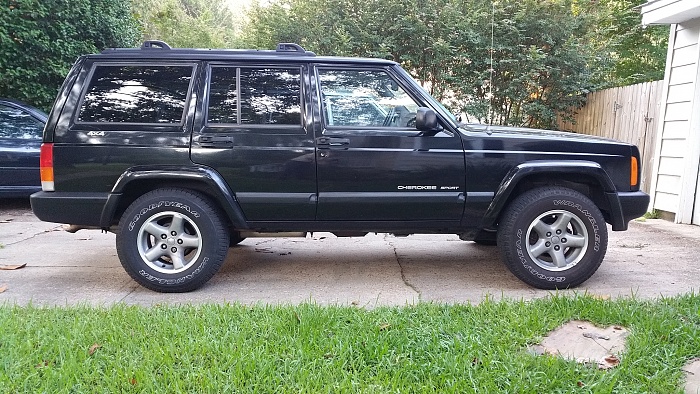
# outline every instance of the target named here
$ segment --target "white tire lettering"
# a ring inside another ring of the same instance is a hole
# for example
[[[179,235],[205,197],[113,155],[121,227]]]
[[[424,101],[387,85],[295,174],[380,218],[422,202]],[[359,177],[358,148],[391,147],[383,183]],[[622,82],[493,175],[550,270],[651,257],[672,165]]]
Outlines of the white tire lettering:
[[[175,279],[171,279],[159,278],[152,275],[144,271],[143,269],[139,271],[139,274],[147,280],[152,282],[156,282],[161,285],[177,285],[191,280],[200,273],[207,263],[209,258],[205,257],[199,267],[189,274],[183,277]]]
[[[146,207],[140,210],[129,223],[128,228],[129,231],[133,231],[136,225],[140,218],[148,213],[153,210],[164,206],[168,208],[172,207],[184,210],[196,218],[199,218],[200,216],[199,212],[190,208],[189,206],[178,202],[168,201],[159,201],[159,202],[150,204]]]

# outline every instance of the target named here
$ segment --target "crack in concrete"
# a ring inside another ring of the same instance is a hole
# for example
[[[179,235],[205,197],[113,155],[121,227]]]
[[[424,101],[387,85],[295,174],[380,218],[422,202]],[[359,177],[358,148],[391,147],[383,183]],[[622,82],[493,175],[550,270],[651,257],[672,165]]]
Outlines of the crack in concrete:
[[[125,284],[125,286],[123,286],[128,288],[131,287],[130,291],[118,300],[117,303],[124,303],[124,300],[132,294],[137,290],[139,286],[137,285],[133,285]]]
[[[402,264],[398,255],[396,246],[390,241],[387,243],[392,247],[397,263],[399,267],[402,280],[405,286],[409,288],[415,292],[418,296],[419,303],[422,299],[422,292],[418,288],[418,287],[413,284],[407,279],[404,268]]]
[[[8,246],[17,244],[34,238],[42,234],[50,233],[51,232],[57,231],[63,226],[56,226],[56,227],[36,233],[26,238],[21,239],[16,241],[4,244],[4,246]]]

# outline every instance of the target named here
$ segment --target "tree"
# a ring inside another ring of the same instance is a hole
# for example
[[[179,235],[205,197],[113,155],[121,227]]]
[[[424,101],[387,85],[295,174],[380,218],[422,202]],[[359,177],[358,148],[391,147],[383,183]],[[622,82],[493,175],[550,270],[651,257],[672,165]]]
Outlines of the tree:
[[[451,79],[456,96],[462,104],[461,109],[477,118],[491,123],[550,128],[555,127],[558,114],[568,115],[571,110],[583,104],[585,95],[591,87],[590,73],[587,67],[591,52],[584,42],[579,38],[587,27],[587,20],[571,13],[571,1],[522,0],[515,2],[490,4],[490,0],[485,2],[493,15],[493,64],[491,58],[490,32],[484,33],[483,25],[472,26],[470,37],[477,38],[472,46],[480,48],[478,53],[472,53],[453,67],[457,72]],[[482,8],[479,14],[486,19],[489,12]],[[468,48],[462,47],[457,52],[468,53]]]
[[[188,48],[234,48],[239,46],[240,28],[243,22],[243,13],[236,14],[230,9],[225,0],[133,0],[134,15],[141,25],[144,40],[153,39],[162,40],[175,47]]]
[[[57,92],[71,65],[79,55],[98,52],[109,47],[133,46],[139,35],[137,24],[132,17],[128,0],[11,0],[0,8],[0,96],[18,99],[44,109],[48,110],[56,96]]]
[[[586,38],[591,44],[596,55],[590,67],[593,73],[593,80],[597,88],[620,86],[663,79],[664,74],[669,31],[667,26],[641,26],[641,13],[634,9],[648,0],[580,0],[574,7],[576,13],[590,15],[592,20]]]
[[[590,73],[588,68],[590,49],[580,37],[586,30],[588,18],[572,13],[572,0],[507,0],[493,4],[491,0],[428,0],[418,3],[414,0],[284,0],[269,6],[255,6],[251,9],[247,35],[248,42],[256,47],[271,48],[276,42],[293,41],[322,54],[380,57],[398,61],[437,98],[447,101],[454,110],[469,113],[472,118],[502,124],[555,127],[557,113],[566,113],[583,102],[583,95],[590,86]],[[493,65],[490,58],[491,49],[492,15],[494,20]],[[490,71],[493,66],[493,79]]]

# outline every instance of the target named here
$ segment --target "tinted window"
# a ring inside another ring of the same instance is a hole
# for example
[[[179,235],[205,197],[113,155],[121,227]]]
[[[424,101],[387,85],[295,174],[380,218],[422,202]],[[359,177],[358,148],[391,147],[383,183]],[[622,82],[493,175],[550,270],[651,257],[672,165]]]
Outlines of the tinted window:
[[[82,105],[78,119],[83,122],[149,123],[178,123],[182,121],[186,98],[192,77],[193,66],[96,66]]]
[[[237,108],[238,102],[237,77],[237,68],[233,67],[217,67],[212,69],[212,72],[209,95],[208,123],[219,123],[238,124]]]
[[[44,123],[34,118],[28,113],[20,109],[4,105],[0,105],[0,138],[31,139],[36,139],[41,138]]]
[[[257,124],[301,125],[300,75],[300,69],[239,68],[231,67],[214,67],[212,71],[209,100],[208,123]],[[236,84],[240,77],[240,87]]]
[[[320,70],[319,75],[324,115],[328,126],[381,127],[410,128],[415,126],[415,116],[418,105],[399,85],[387,72],[380,71],[338,70]]]

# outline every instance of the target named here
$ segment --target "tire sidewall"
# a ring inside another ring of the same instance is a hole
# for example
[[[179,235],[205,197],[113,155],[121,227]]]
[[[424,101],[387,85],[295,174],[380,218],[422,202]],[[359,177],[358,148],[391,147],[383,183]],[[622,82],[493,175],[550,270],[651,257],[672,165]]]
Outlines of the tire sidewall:
[[[603,259],[607,248],[607,231],[604,220],[600,212],[591,201],[575,192],[567,189],[554,189],[541,193],[538,197],[525,196],[523,206],[516,212],[511,212],[512,221],[510,238],[512,242],[503,242],[499,240],[499,245],[508,244],[504,254],[511,269],[516,271],[516,275],[535,287],[551,289],[578,285],[587,279],[596,271]],[[531,224],[542,214],[554,210],[564,210],[579,218],[588,232],[588,245],[585,254],[577,264],[568,269],[560,271],[551,271],[539,266],[530,256],[527,249],[529,244],[528,235],[528,230]]]
[[[207,214],[208,208],[203,200],[192,194],[181,192],[166,193],[158,190],[147,194],[136,200],[125,212],[122,218],[117,236],[117,247],[120,261],[129,274],[138,282],[146,287],[160,291],[184,291],[198,287],[209,279],[213,274],[211,270],[217,271],[219,267],[209,267],[217,261],[218,256],[214,256],[219,248],[216,235],[217,225],[211,215]],[[138,249],[139,233],[143,225],[154,215],[164,212],[174,212],[184,215],[198,226],[201,248],[198,259],[186,270],[171,274],[160,272],[150,267],[142,258]]]

